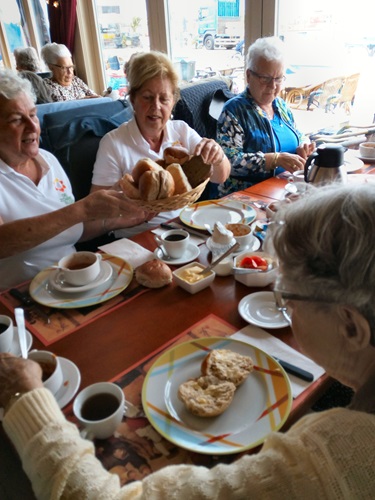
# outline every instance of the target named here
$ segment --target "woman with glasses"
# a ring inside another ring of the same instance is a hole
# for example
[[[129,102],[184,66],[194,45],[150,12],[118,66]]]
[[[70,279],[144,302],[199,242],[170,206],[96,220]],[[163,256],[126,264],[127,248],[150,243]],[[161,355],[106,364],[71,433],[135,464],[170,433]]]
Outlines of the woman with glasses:
[[[47,78],[44,80],[46,84],[50,89],[53,102],[101,97],[92,90],[79,78],[74,73],[74,65],[72,60],[72,56],[68,48],[64,44],[50,43],[42,47],[41,52],[42,57],[52,74],[51,78]]]
[[[219,195],[223,196],[231,192],[245,189],[272,176],[276,168],[280,167],[290,172],[303,169],[307,156],[313,152],[314,145],[309,142],[297,128],[291,111],[279,96],[285,78],[284,73],[285,66],[282,41],[276,37],[265,37],[257,40],[249,48],[246,60],[246,69],[247,87],[243,92],[227,101],[218,120],[218,134],[217,139],[231,163],[231,174],[228,180],[219,186]]]
[[[106,471],[96,458],[93,444],[80,438],[78,429],[66,420],[50,392],[43,388],[40,366],[30,360],[14,357],[7,353],[0,354],[0,406],[6,408],[2,426],[15,445],[33,485],[37,498],[62,498],[170,499],[231,499],[292,500],[309,499],[349,500],[374,498],[375,483],[374,460],[375,432],[375,261],[375,191],[372,186],[363,184],[315,188],[304,198],[279,210],[266,236],[271,237],[281,272],[276,288],[281,299],[280,307],[288,307],[294,334],[302,350],[325,369],[327,374],[354,388],[355,394],[349,408],[336,408],[307,415],[285,433],[275,432],[270,434],[259,453],[243,456],[231,464],[220,464],[210,469],[189,464],[166,467],[143,479],[121,487],[119,478]]]

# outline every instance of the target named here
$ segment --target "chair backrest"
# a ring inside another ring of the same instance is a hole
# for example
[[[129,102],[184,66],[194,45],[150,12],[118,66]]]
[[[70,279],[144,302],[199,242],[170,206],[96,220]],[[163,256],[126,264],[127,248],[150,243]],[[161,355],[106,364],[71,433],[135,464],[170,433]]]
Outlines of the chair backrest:
[[[41,147],[48,150],[57,157],[70,179],[75,197],[79,199],[87,195],[91,186],[92,173],[100,140],[107,133],[130,119],[133,115],[132,107],[127,101],[119,100],[106,102],[103,98],[103,103],[77,108],[71,108],[67,110],[44,115],[44,140]]]
[[[356,73],[349,76],[345,78],[342,88],[340,92],[340,98],[339,100],[340,104],[348,103],[351,104],[354,99],[357,88],[359,83],[360,73]]]
[[[336,77],[325,81],[322,87],[321,92],[316,99],[320,108],[325,108],[327,112],[329,105],[338,103],[340,91],[343,85],[344,78],[340,76],[341,77]]]

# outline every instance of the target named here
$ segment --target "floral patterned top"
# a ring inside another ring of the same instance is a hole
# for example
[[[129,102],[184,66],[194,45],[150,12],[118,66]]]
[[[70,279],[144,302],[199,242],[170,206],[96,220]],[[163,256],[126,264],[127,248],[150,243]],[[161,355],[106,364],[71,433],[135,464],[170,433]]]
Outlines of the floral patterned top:
[[[63,86],[56,82],[48,78],[44,79],[45,83],[50,90],[52,98],[54,102],[82,99],[86,97],[93,97],[98,95],[88,87],[86,83],[75,75],[70,86]]]
[[[265,153],[277,151],[275,137],[271,123],[266,114],[256,103],[247,87],[243,92],[226,102],[218,121],[217,132],[217,139],[231,163],[231,176],[223,183],[218,186],[219,196],[224,196],[232,192],[245,189],[272,176],[274,172],[265,170]],[[305,139],[302,133],[296,129],[294,118],[291,111],[283,100],[278,97],[272,102],[274,110],[281,120],[296,136],[297,144],[301,144]]]

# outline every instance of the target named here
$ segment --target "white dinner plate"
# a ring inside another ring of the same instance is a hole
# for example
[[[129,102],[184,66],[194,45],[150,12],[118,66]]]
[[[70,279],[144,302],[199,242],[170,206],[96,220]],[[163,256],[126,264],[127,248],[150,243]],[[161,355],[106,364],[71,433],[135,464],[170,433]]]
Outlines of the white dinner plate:
[[[201,229],[205,230],[205,224],[208,224],[213,229],[215,222],[219,221],[223,224],[232,223],[241,223],[250,224],[256,217],[256,211],[250,206],[242,202],[229,199],[222,199],[220,200],[211,200],[199,202],[188,206],[183,209],[180,214],[180,220],[186,225],[197,229]]]
[[[55,398],[58,404],[61,409],[67,405],[70,402],[77,392],[80,385],[81,379],[80,371],[76,365],[71,361],[67,359],[62,357],[58,357],[62,369],[63,375],[63,385],[55,395]]]
[[[149,369],[142,388],[142,401],[144,410],[150,422],[160,434],[173,443],[183,448],[204,454],[221,455],[236,453],[250,449],[261,444],[271,432],[280,429],[289,415],[292,402],[292,397],[289,379],[278,363],[263,351],[246,343],[227,338],[207,337],[183,343],[173,347],[162,354]],[[256,368],[237,389],[231,404],[225,412],[217,417],[207,418],[195,416],[188,411],[178,397],[178,386],[189,379],[198,377],[201,373],[201,363],[210,350],[224,348],[252,357]]]
[[[37,302],[48,307],[64,309],[86,307],[99,304],[108,300],[114,297],[123,291],[130,283],[133,277],[133,268],[129,263],[119,257],[103,253],[102,262],[108,262],[112,267],[112,275],[105,286],[83,292],[75,293],[60,292],[50,285],[50,275],[56,269],[47,268],[36,275],[30,284],[29,291],[32,298]]]
[[[261,292],[256,292],[243,297],[239,304],[238,309],[239,313],[244,320],[254,325],[271,329],[281,328],[289,326],[289,322],[285,318],[281,312],[277,309],[273,292],[265,291]]]
[[[190,242],[186,251],[181,258],[175,258],[166,259],[162,251],[159,247],[155,249],[154,253],[155,257],[164,262],[171,265],[179,265],[188,263],[192,261],[199,256],[200,250],[198,246]]]
[[[14,355],[15,356],[21,356],[21,352],[18,339],[18,329],[15,325],[14,328],[13,326],[14,330],[13,338],[11,346],[10,353]],[[29,351],[31,347],[33,340],[31,333],[27,330],[26,331],[26,337],[27,351]]]
[[[55,289],[61,292],[72,293],[79,293],[98,288],[106,283],[111,277],[113,272],[113,269],[109,262],[104,261],[100,261],[100,270],[99,274],[96,279],[89,283],[85,285],[79,286],[73,286],[68,283],[63,281],[63,271],[58,269],[51,273],[49,280],[50,285]]]

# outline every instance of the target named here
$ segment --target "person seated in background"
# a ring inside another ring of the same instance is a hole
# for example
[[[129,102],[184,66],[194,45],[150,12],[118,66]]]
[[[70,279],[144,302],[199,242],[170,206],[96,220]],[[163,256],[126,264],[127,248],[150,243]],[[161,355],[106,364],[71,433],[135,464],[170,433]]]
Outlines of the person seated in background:
[[[78,241],[85,241],[106,233],[112,229],[138,224],[148,218],[148,214],[123,197],[121,193],[112,190],[97,192],[75,202],[69,180],[64,170],[53,155],[39,148],[40,126],[36,111],[35,98],[30,82],[21,78],[16,72],[3,69],[0,73],[0,265],[0,289],[5,289],[32,278],[42,269],[54,264],[63,256],[75,251],[74,244]]]
[[[375,262],[373,255],[375,244],[375,191],[371,185],[341,185],[312,188],[304,198],[284,206],[275,214],[275,223],[270,225],[266,241],[267,251],[271,246],[280,263],[280,272],[275,285],[275,296],[278,304],[291,319],[293,333],[303,352],[324,368],[330,376],[353,388],[355,393],[349,408],[336,408],[306,415],[286,432],[274,432],[269,435],[259,453],[243,456],[231,464],[221,464],[210,469],[192,465],[171,465],[121,488],[119,478],[107,472],[96,458],[93,443],[82,439],[76,426],[66,420],[51,393],[43,388],[40,366],[33,361],[15,357],[8,353],[0,354],[0,406],[5,407],[4,430],[14,444],[30,479],[37,498],[75,498],[194,499],[331,499],[373,498],[375,483],[373,451],[375,443]]]
[[[101,97],[88,87],[89,86],[74,74],[74,65],[72,60],[72,56],[68,48],[64,44],[50,43],[43,46],[41,50],[41,54],[44,61],[52,73],[51,78],[46,78],[45,82],[50,89],[53,101],[61,101]]]
[[[201,155],[205,163],[212,165],[211,181],[218,183],[224,182],[229,175],[230,165],[222,149],[214,140],[200,137],[198,133],[182,121],[170,119],[175,104],[179,96],[178,85],[179,77],[172,63],[166,55],[160,52],[153,51],[133,54],[126,67],[126,72],[129,85],[129,99],[134,109],[134,117],[116,129],[108,133],[101,139],[94,167],[91,192],[109,188],[119,181],[126,173],[130,174],[137,161],[146,157],[154,160],[163,159],[165,149],[172,146],[182,147],[191,155]],[[162,212],[148,223],[124,230],[115,231],[116,237],[130,236],[143,231],[178,216],[179,211]]]
[[[37,73],[41,72],[42,68],[42,64],[35,49],[32,47],[27,47],[25,48],[17,48],[14,50],[14,54],[16,62],[16,68],[20,76],[29,80],[33,87],[36,97],[36,104],[40,104],[52,102],[51,92],[41,77]]]
[[[229,179],[218,187],[219,195],[223,196],[232,192],[245,189],[272,176],[277,167],[292,172],[304,168],[305,160],[314,150],[314,144],[310,143],[296,127],[293,115],[286,103],[279,96],[284,80],[285,67],[283,42],[278,37],[265,37],[257,40],[249,47],[246,59],[246,72],[247,86],[245,90],[225,103],[217,125],[217,140],[222,147],[231,164],[231,171]]]

